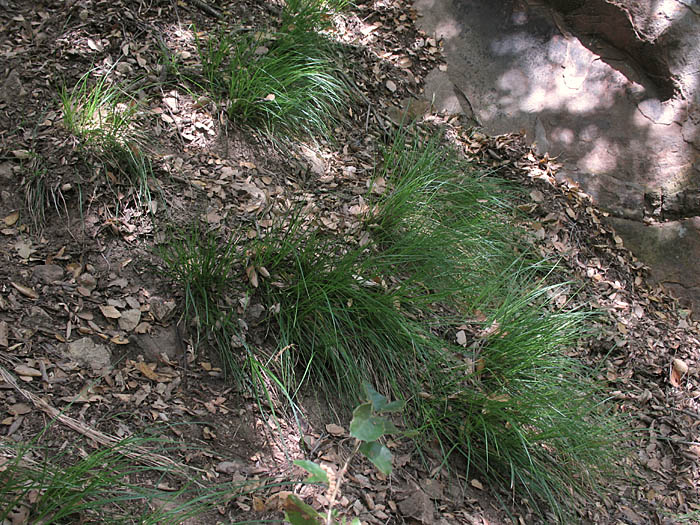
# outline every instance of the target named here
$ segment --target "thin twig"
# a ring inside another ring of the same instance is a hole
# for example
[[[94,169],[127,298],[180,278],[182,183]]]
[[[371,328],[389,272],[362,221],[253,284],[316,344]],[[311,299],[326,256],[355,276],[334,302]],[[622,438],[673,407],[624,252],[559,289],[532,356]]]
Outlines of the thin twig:
[[[672,410],[679,412],[694,418],[696,419],[700,419],[700,414],[697,413],[686,409],[681,409],[673,407],[668,407]]]
[[[119,438],[101,432],[87,426],[79,421],[64,414],[36,395],[20,387],[13,375],[0,365],[0,377],[21,395],[52,418],[84,436],[102,445],[111,447],[116,445],[120,442]],[[185,471],[184,466],[163,455],[153,453],[142,447],[134,446],[131,450],[125,451],[120,450],[124,455],[142,464],[160,468],[167,468],[179,471]]]
[[[222,19],[222,14],[217,10],[213,8],[201,0],[187,0],[192,4],[200,9],[206,13],[218,19]]]
[[[355,446],[352,452],[348,457],[338,474],[332,491],[329,498],[328,511],[326,521],[326,525],[331,525],[332,521],[332,512],[334,504],[339,492],[342,481],[351,461],[358,451],[361,444],[361,440],[356,440]]]

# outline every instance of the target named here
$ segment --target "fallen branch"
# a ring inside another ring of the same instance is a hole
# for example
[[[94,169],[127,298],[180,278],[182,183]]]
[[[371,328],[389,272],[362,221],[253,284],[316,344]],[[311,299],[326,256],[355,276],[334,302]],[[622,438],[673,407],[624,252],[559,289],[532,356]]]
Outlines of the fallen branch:
[[[64,414],[36,395],[20,387],[13,375],[0,365],[0,376],[4,382],[8,384],[27,400],[52,418],[84,436],[104,446],[113,447],[119,444],[121,440],[114,436],[103,433],[87,426],[79,421]],[[184,466],[163,455],[153,453],[140,446],[134,446],[129,450],[120,450],[120,453],[133,460],[146,465],[161,468],[166,468],[182,472],[186,470]]]
[[[199,8],[206,13],[218,19],[222,19],[222,14],[218,11],[207,4],[201,0],[186,0],[190,3]]]

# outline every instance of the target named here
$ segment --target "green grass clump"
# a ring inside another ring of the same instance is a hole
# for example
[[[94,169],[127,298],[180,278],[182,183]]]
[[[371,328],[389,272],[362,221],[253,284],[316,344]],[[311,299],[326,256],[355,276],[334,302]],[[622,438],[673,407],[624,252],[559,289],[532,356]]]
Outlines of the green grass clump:
[[[340,75],[329,45],[314,29],[319,22],[312,15],[294,16],[283,15],[283,27],[278,33],[220,32],[198,42],[205,87],[217,98],[226,100],[228,117],[234,122],[261,129],[271,134],[281,134],[295,137],[302,135],[330,137],[339,112],[347,96],[347,91]]]
[[[336,245],[321,236],[304,233],[296,222],[288,236],[269,235],[255,246],[255,265],[267,269],[270,279],[263,279],[260,286],[267,303],[280,312],[271,321],[277,322],[279,333],[279,346],[288,349],[280,354],[278,371],[288,391],[292,392],[307,380],[318,389],[341,399],[348,407],[361,396],[363,379],[371,379],[391,390],[406,390],[405,377],[410,377],[429,360],[430,356],[416,340],[427,335],[419,322],[412,322],[401,308],[415,312],[417,303],[425,293],[422,289],[406,285],[385,287],[382,281],[389,276],[391,261],[367,257],[361,247],[340,254]]]
[[[423,422],[423,428],[437,437],[444,451],[463,455],[472,469],[499,486],[510,488],[515,495],[525,498],[536,509],[553,511],[558,522],[567,522],[574,492],[581,495],[595,491],[602,475],[610,473],[612,463],[621,453],[618,442],[621,436],[620,422],[604,402],[604,393],[578,362],[562,353],[581,339],[584,323],[591,313],[568,310],[554,312],[546,295],[557,288],[525,283],[526,275],[517,270],[510,276],[504,274],[501,289],[491,284],[488,295],[499,297],[500,302],[483,308],[488,318],[482,325],[489,335],[475,340],[460,358],[454,356],[447,370],[445,363],[434,367],[430,373],[430,395],[415,404]]]
[[[422,141],[403,128],[386,149],[369,194],[363,233],[357,240],[340,239],[315,227],[302,210],[283,215],[238,254],[233,244],[195,230],[178,237],[162,255],[168,270],[184,287],[186,309],[204,327],[230,369],[264,387],[256,393],[269,399],[277,388],[291,401],[303,386],[319,392],[348,411],[362,398],[363,381],[369,381],[386,396],[407,400],[407,423],[439,442],[445,455],[460,454],[466,457],[470,473],[508,488],[542,512],[553,511],[553,521],[566,522],[574,505],[571,494],[589,495],[618,452],[619,423],[603,402],[604,394],[578,362],[564,355],[583,335],[589,311],[555,307],[551,298],[563,293],[564,285],[548,284],[553,266],[529,253],[513,223],[516,212],[508,203],[511,191],[502,183],[470,168],[442,145],[439,138]],[[256,277],[251,301],[262,303],[264,316],[257,330],[277,338],[261,348],[249,346],[239,334],[234,299],[226,296],[227,284],[245,269]]]
[[[618,422],[607,413],[600,391],[577,362],[562,353],[581,337],[588,313],[571,309],[557,310],[547,297],[558,292],[557,286],[544,285],[550,266],[525,255],[512,225],[514,211],[507,203],[508,190],[465,167],[436,140],[409,139],[404,129],[388,149],[373,182],[386,188],[379,197],[368,197],[371,207],[365,222],[371,234],[369,244],[349,246],[292,218],[260,240],[254,248],[256,267],[264,267],[271,276],[261,282],[261,292],[270,310],[279,312],[269,319],[278,328],[280,353],[274,358],[275,372],[290,393],[304,382],[349,409],[360,398],[362,381],[369,380],[387,395],[408,399],[408,421],[438,439],[446,454],[464,454],[470,467],[486,479],[507,486],[540,510],[551,509],[560,521],[566,521],[572,492],[588,494],[616,451]],[[454,333],[462,327],[469,335],[464,346],[456,345]]]
[[[85,144],[97,147],[110,148],[116,144],[125,145],[130,141],[140,139],[139,135],[132,125],[138,109],[137,101],[116,85],[110,84],[106,75],[99,77],[95,82],[91,82],[91,71],[82,76],[73,88],[69,91],[64,85],[60,94],[64,124],[69,131],[82,140]]]
[[[384,152],[381,164],[375,173],[372,191],[379,185],[387,187],[378,197],[370,195],[371,212],[365,219],[366,225],[384,257],[391,257],[398,263],[410,261],[411,276],[463,307],[477,308],[467,303],[477,302],[482,293],[485,279],[498,279],[527,249],[512,224],[513,209],[505,199],[509,191],[505,183],[487,173],[476,170],[449,148],[442,146],[440,134],[424,140],[410,134],[409,128],[401,128]]]
[[[125,454],[129,451],[146,443],[143,439],[128,438],[113,446],[97,450],[78,459],[70,458],[66,449],[49,459],[43,457],[46,450],[38,445],[36,441],[26,444],[3,444],[0,449],[0,521],[11,520],[23,523],[62,523],[86,521],[105,523],[157,523],[153,518],[156,514],[149,509],[147,503],[155,500],[170,501],[174,496],[155,490],[144,489],[134,484],[129,480],[157,470],[150,467],[135,467]],[[165,522],[177,522],[177,512],[159,513],[159,518],[168,518]]]
[[[119,86],[109,83],[107,75],[100,76],[95,82],[91,82],[91,72],[87,72],[70,91],[64,86],[60,94],[64,126],[79,140],[82,151],[102,164],[109,186],[127,186],[137,204],[151,209],[152,199],[151,186],[157,186],[150,160],[144,150],[145,137],[135,124],[140,103]],[[115,195],[120,195],[120,191],[115,190]]]
[[[52,180],[43,158],[34,152],[30,152],[29,157],[23,165],[23,176],[21,184],[25,198],[25,208],[35,230],[41,229],[45,223],[46,210],[52,206],[60,214],[66,207],[64,197],[60,187],[60,183]]]
[[[239,328],[237,322],[234,299],[230,296],[231,284],[236,272],[240,270],[240,257],[236,250],[236,239],[221,241],[214,231],[204,231],[198,223],[187,229],[169,233],[169,242],[157,251],[164,263],[169,275],[181,286],[184,293],[184,306],[183,319],[195,327],[195,347],[208,338],[218,350],[226,372],[231,374],[240,383],[245,382],[245,372],[248,368],[248,354],[235,351],[232,340],[234,338],[238,341]]]
[[[162,455],[171,450],[182,451],[182,445],[164,439],[132,437],[126,438],[110,446],[99,448],[88,453],[70,446],[56,450],[40,445],[40,439],[49,429],[50,425],[28,443],[0,443],[0,522],[58,524],[71,523],[180,524],[193,517],[202,517],[210,513],[218,514],[216,506],[224,506],[233,499],[280,485],[259,480],[254,483],[221,483],[204,486],[184,467],[146,465],[132,459],[152,450]],[[153,488],[162,482],[180,488],[171,492]]]
[[[327,30],[332,27],[332,19],[334,8],[339,6],[331,6],[330,3],[322,0],[286,0],[281,13],[281,23],[278,29],[278,33],[285,35],[294,34],[304,39],[304,35],[310,36],[321,31]]]

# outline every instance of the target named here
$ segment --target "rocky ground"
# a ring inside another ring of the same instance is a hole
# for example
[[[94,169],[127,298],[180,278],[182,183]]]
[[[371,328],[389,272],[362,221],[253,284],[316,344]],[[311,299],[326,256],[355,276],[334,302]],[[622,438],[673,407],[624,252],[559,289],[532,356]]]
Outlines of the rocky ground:
[[[635,432],[619,439],[632,447],[630,456],[596,501],[580,501],[581,520],[588,523],[674,523],[683,514],[700,509],[697,430],[700,419],[697,321],[660,287],[649,285],[647,269],[632,256],[579,187],[556,180],[557,163],[537,155],[518,135],[487,136],[454,116],[432,113],[431,102],[420,99],[427,74],[445,69],[441,42],[415,29],[416,11],[402,0],[387,0],[358,5],[336,20],[337,37],[349,46],[349,77],[360,93],[332,147],[308,144],[283,153],[262,139],[225,125],[214,103],[195,99],[170,76],[163,57],[176,53],[188,68],[197,62],[192,23],[200,32],[216,27],[222,17],[263,22],[275,18],[278,8],[263,2],[141,2],[1,0],[0,23],[0,226],[0,366],[1,440],[30,440],[60,411],[61,415],[41,441],[50,448],[77,441],[88,451],[141,431],[191,445],[166,455],[145,451],[139,460],[197,468],[207,482],[260,478],[286,482],[304,478],[290,460],[305,457],[340,467],[351,448],[345,420],[309,396],[301,425],[280,419],[231,387],[213,355],[193,352],[191,335],[176,326],[183,299],[164,275],[154,248],[164,241],[163,223],[187,224],[196,218],[223,231],[237,229],[255,237],[254,218],[275,198],[310,204],[320,223],[341,235],[355,227],[353,208],[367,189],[379,139],[405,111],[448,129],[448,136],[466,156],[527,189],[519,208],[541,254],[561,258],[561,273],[581,288],[576,297],[602,311],[595,335],[570,352],[590,365],[610,388],[617,411],[631,416]],[[524,501],[513,501],[505,487],[488,487],[459,467],[447,469],[437,454],[419,454],[411,443],[394,443],[395,470],[388,479],[360,460],[351,465],[337,507],[370,523],[508,523],[510,514],[521,523],[537,522]],[[87,161],[62,123],[59,95],[62,86],[72,86],[93,67],[131,84],[145,106],[140,123],[147,131],[161,194],[145,207],[133,192]],[[198,520],[202,523],[251,519],[282,520],[288,486],[239,497]],[[44,218],[32,213],[38,182],[48,189]],[[311,505],[324,505],[326,495],[309,485],[299,492]],[[242,275],[234,287],[246,285],[250,276]]]

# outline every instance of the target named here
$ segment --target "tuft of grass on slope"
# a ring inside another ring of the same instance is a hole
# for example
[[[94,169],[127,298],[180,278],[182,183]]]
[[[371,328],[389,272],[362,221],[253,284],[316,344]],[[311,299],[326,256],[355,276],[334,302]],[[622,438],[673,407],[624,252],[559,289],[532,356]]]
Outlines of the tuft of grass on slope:
[[[220,32],[198,41],[205,87],[217,98],[226,100],[228,117],[234,122],[261,129],[268,133],[296,137],[303,135],[331,137],[334,124],[347,96],[347,91],[328,44],[315,30],[317,23],[312,16],[305,15],[300,17],[284,17],[283,32],[274,33]]]
[[[277,358],[279,376],[290,393],[306,381],[332,398],[338,399],[349,408],[361,395],[363,380],[370,379],[388,389],[405,392],[409,387],[402,378],[411,376],[430,359],[419,340],[429,336],[417,320],[413,321],[405,314],[416,310],[414,302],[423,301],[426,293],[422,288],[390,285],[385,280],[391,261],[368,258],[361,247],[344,252],[330,240],[320,235],[303,231],[298,222],[293,222],[289,233],[281,236],[274,232],[253,246],[256,267],[265,269],[271,276],[261,281],[260,288],[270,311],[277,312],[269,321],[275,323],[279,332],[279,347],[288,349]]]
[[[376,170],[368,200],[372,208],[365,220],[366,226],[385,257],[392,257],[397,261],[412,259],[411,271],[427,284],[435,280],[434,290],[443,289],[453,302],[470,301],[479,296],[485,277],[498,277],[528,250],[512,225],[513,209],[507,202],[509,187],[491,174],[476,170],[449,148],[442,146],[439,132],[427,140],[410,133],[410,128],[401,128],[384,152],[381,164]]]
[[[311,35],[331,28],[333,12],[337,6],[331,6],[329,2],[322,0],[286,0],[281,13],[281,23],[278,29],[278,33],[284,35],[294,34],[299,35]]]
[[[539,285],[530,269],[514,269],[513,274],[503,274],[501,283],[487,283],[481,310],[486,317],[464,351],[454,355],[449,370],[437,366],[429,372],[429,395],[414,405],[421,414],[423,428],[436,436],[445,452],[464,455],[469,468],[497,486],[506,487],[543,514],[550,510],[557,517],[551,521],[567,523],[574,505],[572,494],[585,495],[595,491],[600,478],[611,473],[614,460],[622,455],[618,442],[622,436],[622,423],[606,404],[604,392],[578,362],[562,353],[582,338],[589,312],[572,310],[555,311],[546,293],[556,291],[557,287]],[[494,303],[493,296],[499,297],[499,303]]]
[[[142,134],[135,128],[134,123],[139,107],[137,101],[117,85],[109,83],[108,75],[99,76],[94,81],[90,80],[94,71],[88,71],[78,81],[72,89],[62,87],[60,95],[64,124],[67,130],[77,137],[87,146],[108,149],[118,145],[125,146],[130,142],[139,143],[143,138]]]
[[[277,389],[292,402],[301,387],[316,389],[349,411],[362,396],[362,382],[368,380],[382,393],[407,400],[407,423],[439,441],[446,456],[459,453],[467,459],[469,474],[508,488],[555,521],[566,522],[575,504],[572,495],[588,496],[618,452],[619,420],[608,411],[603,393],[578,363],[563,353],[585,335],[584,325],[591,314],[583,310],[556,308],[551,300],[561,289],[547,282],[552,266],[529,255],[511,222],[515,212],[508,203],[509,190],[495,180],[469,169],[436,139],[416,140],[403,128],[388,148],[374,178],[374,187],[385,190],[370,192],[365,234],[355,244],[315,228],[302,211],[283,216],[247,247],[245,268],[256,277],[255,299],[263,304],[268,333],[277,337],[275,349],[248,346],[240,332],[233,299],[226,297],[227,282],[245,266],[232,241],[221,242],[214,234],[194,230],[177,235],[162,255],[169,271],[185,289],[186,313],[219,350],[228,369],[264,388],[255,392],[269,400]]]
[[[190,518],[216,512],[217,506],[225,505],[233,499],[275,486],[258,480],[254,484],[240,483],[222,483],[204,487],[184,471],[173,472],[170,468],[135,465],[129,454],[147,448],[166,453],[169,447],[181,450],[181,445],[160,439],[132,437],[121,440],[112,446],[98,449],[88,453],[68,447],[56,452],[39,445],[39,439],[51,426],[44,428],[38,436],[28,443],[0,443],[0,522],[57,524],[66,523],[179,524]],[[167,492],[147,486],[162,482],[182,488]]]
[[[360,395],[362,380],[369,380],[387,395],[407,398],[411,423],[440,440],[445,454],[460,453],[468,459],[469,467],[487,480],[506,485],[544,513],[549,508],[564,523],[572,506],[571,493],[588,494],[616,451],[619,422],[609,414],[600,391],[577,362],[564,354],[582,335],[588,312],[556,309],[547,297],[558,290],[544,283],[546,264],[525,258],[515,228],[508,226],[513,213],[504,187],[466,169],[436,140],[412,140],[403,129],[387,152],[374,182],[387,188],[380,197],[374,199],[366,224],[371,234],[367,243],[350,247],[325,233],[311,229],[297,216],[283,222],[253,246],[255,267],[264,267],[270,276],[259,287],[269,311],[278,312],[268,320],[277,327],[279,352],[271,362],[289,393],[305,382],[349,409]],[[462,345],[454,335],[462,329]]]
[[[164,263],[169,275],[182,287],[185,301],[183,319],[195,329],[195,347],[206,340],[211,341],[222,359],[225,372],[232,375],[240,383],[244,383],[248,360],[247,351],[239,352],[234,348],[234,342],[239,340],[238,335],[240,331],[232,300],[227,294],[235,272],[240,268],[240,257],[236,250],[236,239],[221,241],[214,231],[203,231],[201,225],[195,224],[187,229],[169,233],[169,242],[157,251]]]
[[[39,230],[45,223],[46,210],[52,205],[59,215],[66,205],[60,183],[52,180],[43,158],[34,152],[30,152],[29,158],[23,168],[23,178],[21,184],[24,193],[26,210],[35,230]]]
[[[111,185],[127,186],[137,204],[153,211],[151,186],[157,186],[150,160],[144,152],[145,137],[135,124],[139,106],[138,102],[118,85],[110,84],[106,74],[91,82],[91,72],[85,73],[71,90],[63,87],[60,94],[64,125],[78,140],[83,151],[92,158],[96,158],[103,166],[107,182]]]

